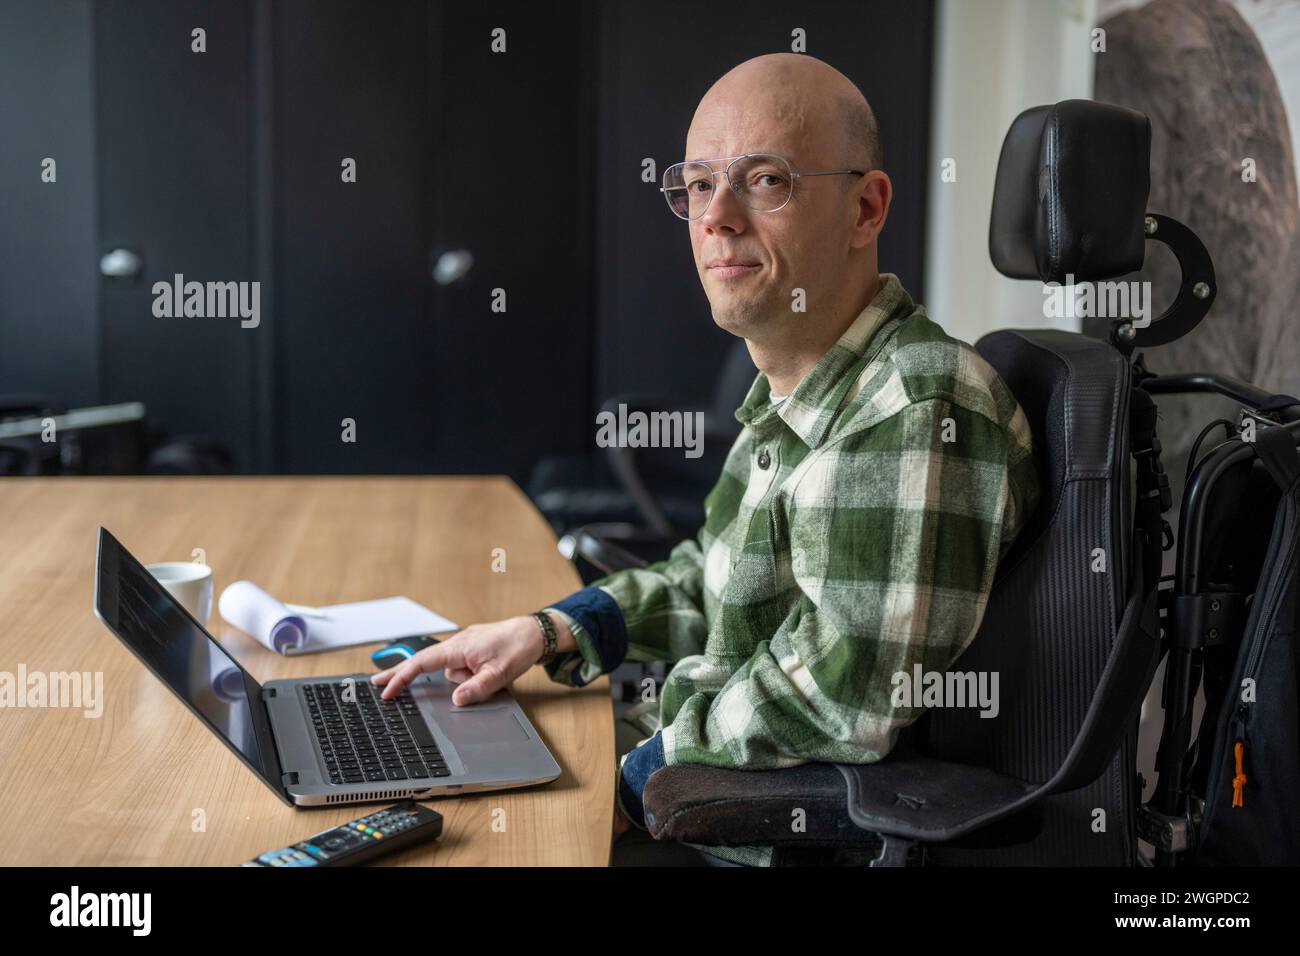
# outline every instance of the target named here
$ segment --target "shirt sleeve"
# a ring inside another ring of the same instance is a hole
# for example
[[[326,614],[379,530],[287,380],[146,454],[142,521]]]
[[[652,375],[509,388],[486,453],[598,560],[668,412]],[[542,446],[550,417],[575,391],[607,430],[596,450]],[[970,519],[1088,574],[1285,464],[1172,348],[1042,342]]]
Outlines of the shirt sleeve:
[[[628,568],[603,578],[545,609],[561,613],[574,635],[578,651],[560,655],[546,667],[548,675],[555,681],[580,687],[625,661],[674,661],[683,656],[701,652],[707,639],[708,628],[703,599],[703,558],[699,540],[690,537],[678,543],[666,559],[643,568]]]
[[[908,404],[887,419],[835,441],[789,492],[784,509],[775,509],[775,534],[788,536],[790,559],[783,571],[801,592],[790,614],[716,694],[697,693],[686,699],[662,735],[665,762],[757,769],[792,766],[811,761],[870,763],[881,759],[893,748],[900,730],[923,714],[923,707],[901,694],[902,681],[912,682],[914,669],[945,672],[973,639],[984,612],[999,557],[1010,540],[1003,522],[1032,510],[1036,489],[1028,456],[1009,449],[1008,434],[994,421],[939,398]]]

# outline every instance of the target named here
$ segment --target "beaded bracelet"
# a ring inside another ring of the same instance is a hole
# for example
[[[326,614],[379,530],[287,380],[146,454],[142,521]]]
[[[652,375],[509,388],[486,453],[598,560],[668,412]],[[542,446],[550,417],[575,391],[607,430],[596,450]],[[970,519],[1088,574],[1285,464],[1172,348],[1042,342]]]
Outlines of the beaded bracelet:
[[[547,614],[543,611],[533,612],[532,617],[537,621],[542,630],[545,644],[544,653],[538,662],[541,666],[545,666],[552,662],[557,655],[558,638],[554,625]]]

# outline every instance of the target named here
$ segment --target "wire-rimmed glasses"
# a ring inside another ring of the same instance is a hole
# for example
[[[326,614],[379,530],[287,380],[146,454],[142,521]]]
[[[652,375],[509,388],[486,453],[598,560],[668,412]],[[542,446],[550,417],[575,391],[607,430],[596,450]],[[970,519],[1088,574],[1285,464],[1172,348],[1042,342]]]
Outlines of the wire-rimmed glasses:
[[[864,171],[851,169],[815,172],[796,172],[785,158],[772,154],[754,153],[708,161],[689,161],[675,164],[664,171],[661,190],[670,208],[679,218],[690,221],[701,217],[707,210],[715,191],[715,176],[725,174],[735,195],[750,208],[761,212],[774,212],[784,207],[792,197],[796,179],[809,176],[852,175],[865,175]],[[725,169],[715,170],[710,163],[727,162]]]

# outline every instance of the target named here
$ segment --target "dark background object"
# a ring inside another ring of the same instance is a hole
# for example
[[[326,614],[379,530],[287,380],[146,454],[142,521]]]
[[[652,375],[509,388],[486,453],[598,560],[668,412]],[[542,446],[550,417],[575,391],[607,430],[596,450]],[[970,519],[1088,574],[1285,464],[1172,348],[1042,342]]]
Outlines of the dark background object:
[[[1220,280],[1211,318],[1181,339],[1147,351],[1148,366],[1155,372],[1213,371],[1277,392],[1300,393],[1300,344],[1292,330],[1296,237],[1300,225],[1295,166],[1285,108],[1275,76],[1253,30],[1231,4],[1204,0],[1154,0],[1142,7],[1118,13],[1101,24],[1107,35],[1107,53],[1096,58],[1095,98],[1145,112],[1152,124],[1151,190],[1147,210],[1171,216],[1192,229],[1206,245]],[[1210,394],[1167,398],[1160,406],[1165,459],[1179,501],[1187,454],[1201,424],[1221,415],[1235,419],[1236,404]],[[1180,272],[1172,254],[1149,242],[1145,267],[1128,278],[1151,282],[1155,314],[1174,300]],[[1104,338],[1107,320],[1084,319],[1083,331]],[[1257,181],[1242,181],[1242,162],[1249,157],[1256,161]]]
[[[716,482],[741,426],[734,413],[743,401],[757,373],[744,341],[734,337],[715,377],[715,389],[706,408],[692,409],[689,401],[666,396],[632,394],[611,396],[601,410],[616,418],[623,414],[675,414],[692,423],[693,459],[681,448],[604,447],[592,456],[545,456],[535,467],[524,489],[559,534],[595,522],[624,522],[640,527],[628,529],[633,536],[669,545],[697,529],[704,521],[704,497]],[[611,528],[604,528],[602,537],[619,536]],[[655,551],[637,553],[647,556]]]
[[[789,49],[792,29],[805,29],[810,50],[858,83],[875,108],[896,193],[880,266],[921,290],[933,4],[752,2],[723,29],[684,29],[700,9],[687,3],[579,2],[560,4],[229,0],[218,5],[190,0],[13,0],[0,7],[0,111],[6,148],[0,152],[0,343],[0,392],[46,392],[74,406],[141,400],[153,430],[223,447],[240,473],[506,473],[521,482],[543,455],[595,456],[595,413],[610,395],[648,391],[704,406],[733,338],[715,327],[691,258],[688,234],[640,172],[647,157],[661,169],[680,158],[697,100],[720,75],[749,56]],[[246,330],[234,318],[157,318],[151,286],[179,273],[188,281],[259,281],[261,324]],[[447,286],[431,278],[440,256],[469,250],[473,266]],[[100,275],[99,257],[119,248],[140,257],[139,274]],[[58,183],[40,182],[41,160],[58,160]],[[344,157],[357,160],[357,182],[340,181]],[[506,53],[490,50],[494,27],[506,29]],[[194,28],[206,30],[206,53],[190,51]],[[341,441],[344,417],[356,420],[356,443]],[[507,312],[490,310],[496,288],[506,290]],[[557,177],[592,187],[554,188]]]

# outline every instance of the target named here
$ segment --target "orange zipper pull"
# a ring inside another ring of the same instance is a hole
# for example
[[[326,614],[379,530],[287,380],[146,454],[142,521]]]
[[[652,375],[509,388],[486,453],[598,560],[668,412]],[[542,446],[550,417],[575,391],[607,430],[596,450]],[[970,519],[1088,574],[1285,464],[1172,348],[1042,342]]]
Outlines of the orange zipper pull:
[[[1232,807],[1244,807],[1244,785],[1247,778],[1243,771],[1243,765],[1244,745],[1243,741],[1239,740],[1234,745],[1234,749],[1236,768],[1236,774],[1233,779],[1233,794]]]

